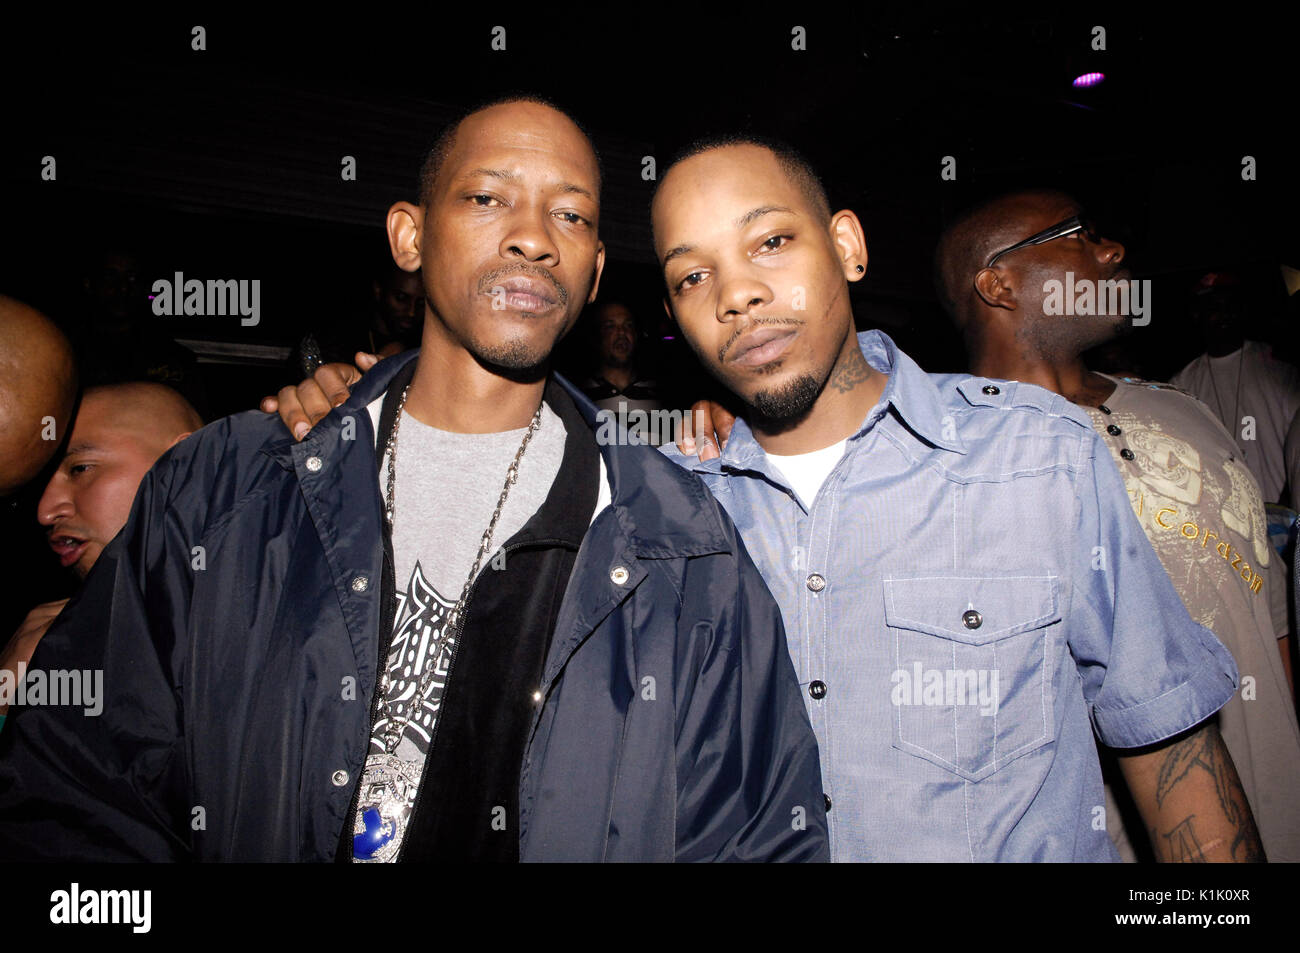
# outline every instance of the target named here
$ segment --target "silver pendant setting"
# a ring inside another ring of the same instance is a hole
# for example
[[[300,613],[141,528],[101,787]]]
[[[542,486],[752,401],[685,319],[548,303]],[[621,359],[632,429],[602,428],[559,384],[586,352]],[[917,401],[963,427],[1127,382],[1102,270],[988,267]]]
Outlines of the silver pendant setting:
[[[353,857],[358,862],[382,863],[392,861],[400,849],[404,833],[406,812],[418,788],[422,765],[404,761],[394,755],[385,753],[371,753],[367,758],[362,779],[358,810],[354,818]]]

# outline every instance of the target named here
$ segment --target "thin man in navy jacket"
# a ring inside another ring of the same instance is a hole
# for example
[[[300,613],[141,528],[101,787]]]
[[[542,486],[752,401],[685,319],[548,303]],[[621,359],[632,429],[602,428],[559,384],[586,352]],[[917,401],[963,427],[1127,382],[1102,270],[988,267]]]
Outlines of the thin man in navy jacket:
[[[596,445],[594,408],[566,381],[545,372],[550,350],[595,293],[604,253],[596,234],[599,171],[588,140],[566,115],[537,101],[515,99],[473,112],[434,148],[424,202],[395,204],[387,222],[396,261],[410,271],[423,264],[430,311],[422,349],[385,360],[300,444],[286,437],[278,416],[250,412],[216,421],[166,454],[143,481],[128,523],[35,651],[31,669],[103,669],[104,711],[96,718],[73,706],[16,707],[0,739],[0,854],[3,858],[349,861],[357,790],[369,743],[377,668],[393,622],[394,584],[369,403],[386,394],[378,431],[384,433],[409,382],[408,411],[437,425],[448,409],[490,415],[500,431],[521,426],[543,399],[567,430],[563,463],[542,507],[504,546],[508,559],[470,598],[461,646],[400,858],[621,861],[829,859],[816,745],[788,654],[779,611],[729,519],[701,482],[646,446]],[[534,316],[484,310],[477,290],[483,279],[511,269],[545,270],[565,305]],[[504,638],[541,644],[539,686],[503,683],[496,676],[494,647]],[[487,820],[496,805],[479,777],[512,781],[518,843],[504,856]],[[534,350],[539,372],[502,373],[474,352],[497,334]],[[483,180],[494,201],[464,206],[463,178]],[[611,500],[594,518],[603,458]]]

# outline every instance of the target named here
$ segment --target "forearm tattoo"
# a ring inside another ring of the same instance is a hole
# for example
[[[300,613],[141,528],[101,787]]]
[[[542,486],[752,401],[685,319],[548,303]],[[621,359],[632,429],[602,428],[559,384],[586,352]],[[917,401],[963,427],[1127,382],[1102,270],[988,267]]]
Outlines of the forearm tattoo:
[[[1236,862],[1262,862],[1265,858],[1245,795],[1217,728],[1207,727],[1170,746],[1164,753],[1158,769],[1156,796],[1157,807],[1162,807],[1166,799],[1187,779],[1208,773],[1213,781],[1217,803],[1231,830],[1230,855]],[[1213,822],[1202,821],[1200,834],[1197,829],[1197,815],[1193,814],[1184,818],[1167,831],[1151,831],[1152,846],[1160,860],[1174,862],[1207,862],[1203,847],[1204,832]]]

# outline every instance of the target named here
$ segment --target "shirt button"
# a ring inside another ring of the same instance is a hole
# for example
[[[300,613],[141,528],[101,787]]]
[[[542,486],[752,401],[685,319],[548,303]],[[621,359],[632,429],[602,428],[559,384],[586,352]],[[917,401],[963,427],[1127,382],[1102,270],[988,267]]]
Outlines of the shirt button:
[[[1113,424],[1107,426],[1107,431],[1110,435],[1115,436],[1119,436],[1122,432],[1121,428]]]
[[[830,812],[832,805],[832,800],[828,794],[823,793],[824,800],[824,804],[825,810],[828,814]]]
[[[825,578],[821,575],[817,573],[813,573],[808,576],[806,580],[806,585],[809,590],[815,593],[823,591],[827,584]]]
[[[823,681],[815,680],[810,683],[808,690],[811,697],[818,700],[822,699],[827,694],[827,687]]]
[[[309,471],[314,473],[319,471],[322,467],[322,461],[320,457],[316,456],[306,458],[305,465]]]
[[[1130,461],[1134,459],[1135,455],[1131,450],[1127,448],[1123,448],[1120,452],[1120,456],[1124,459]]]
[[[962,618],[963,624],[969,629],[978,629],[982,624],[982,616],[978,611],[971,609],[963,613]]]
[[[338,770],[333,773],[331,778],[332,782],[335,786],[341,787],[347,784],[349,777],[348,771],[342,770]]]
[[[610,575],[611,581],[620,586],[626,584],[630,575],[627,569],[622,566],[616,566],[611,570]]]
[[[991,384],[989,385],[985,385],[982,389],[982,393],[989,395],[996,395],[1000,394],[1000,388]]]
[[[1104,404],[1100,404],[1098,409],[1103,413],[1109,415],[1113,412]]]
[[[352,590],[356,592],[363,592],[367,591],[369,582],[367,577],[364,575],[359,575],[354,577],[351,583]]]

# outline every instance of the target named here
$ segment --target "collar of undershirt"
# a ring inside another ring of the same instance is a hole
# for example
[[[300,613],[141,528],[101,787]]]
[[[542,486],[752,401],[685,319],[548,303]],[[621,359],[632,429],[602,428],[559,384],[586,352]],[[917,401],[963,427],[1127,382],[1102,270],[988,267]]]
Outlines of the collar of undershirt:
[[[522,528],[503,545],[510,546],[529,544],[564,546],[577,550],[588,528],[597,502],[600,473],[599,454],[592,431],[583,419],[572,399],[551,375],[547,378],[543,401],[560,420],[565,429],[564,451],[559,470],[543,503]],[[410,360],[394,374],[387,388],[379,417],[376,465],[382,475],[384,448],[394,420],[402,392],[413,379],[418,360]]]

